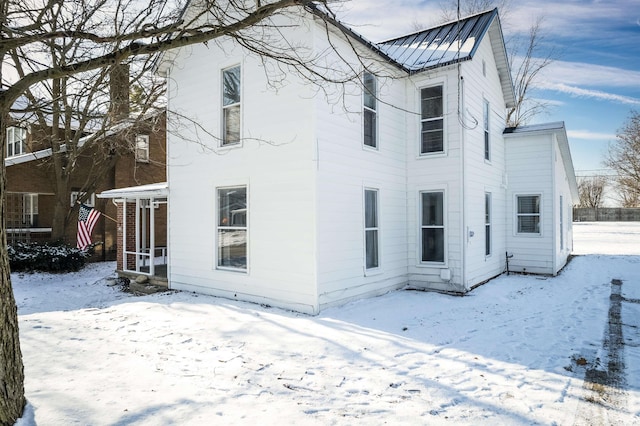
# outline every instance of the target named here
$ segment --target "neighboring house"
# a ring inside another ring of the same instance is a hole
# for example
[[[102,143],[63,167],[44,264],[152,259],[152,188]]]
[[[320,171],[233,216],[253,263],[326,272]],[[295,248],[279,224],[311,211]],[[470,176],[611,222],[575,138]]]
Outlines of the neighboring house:
[[[514,93],[498,13],[494,10],[378,44],[370,43],[335,20],[326,29],[316,10],[305,9],[299,19],[279,28],[288,38],[317,52],[330,51],[329,41],[348,62],[361,64],[353,49],[358,50],[376,75],[362,71],[362,84],[349,83],[339,104],[327,101],[335,89],[327,82],[326,96],[292,73],[275,91],[269,84],[262,61],[227,39],[168,52],[160,62],[160,71],[168,76],[169,108],[198,122],[200,127],[168,135],[168,187],[150,189],[149,199],[169,196],[169,287],[267,304],[309,313],[356,298],[373,295],[403,287],[463,293],[505,271],[508,253],[511,270],[556,274],[565,263],[572,247],[571,206],[578,194],[563,124],[505,130],[505,109],[514,103]],[[145,200],[145,188],[136,188],[130,200]],[[125,198],[122,192],[107,196]]]
[[[45,149],[38,136],[39,130],[36,125],[23,121],[7,129],[7,149],[4,155],[7,177],[5,197],[7,210],[6,218],[7,238],[9,244],[16,242],[50,242],[56,189],[54,171],[50,163],[51,149]],[[111,138],[131,138],[135,146],[135,153],[120,156],[99,184],[96,193],[118,187],[162,181],[166,180],[166,113],[160,112],[151,115],[141,123],[135,123],[135,132],[131,131],[133,123],[125,120],[109,129],[95,144],[108,144]],[[98,222],[93,232],[93,241],[104,243],[96,247],[96,253],[105,258],[115,257],[117,242],[117,224],[103,217]],[[81,165],[72,177],[71,188],[67,195],[68,209],[77,208],[76,200],[92,169],[93,157],[88,153],[80,158]],[[111,203],[97,199],[92,193],[84,203],[112,217],[116,217],[116,207]],[[76,244],[77,221],[71,220],[65,230],[65,241],[70,244]],[[79,141],[80,145],[92,135],[88,135]],[[166,231],[161,237],[166,241]]]

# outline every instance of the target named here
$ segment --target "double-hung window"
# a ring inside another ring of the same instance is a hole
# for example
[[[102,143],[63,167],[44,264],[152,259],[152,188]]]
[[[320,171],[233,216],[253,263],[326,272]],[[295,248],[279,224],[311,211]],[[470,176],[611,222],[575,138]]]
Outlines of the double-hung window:
[[[149,135],[137,135],[135,141],[135,160],[138,162],[149,162],[150,159],[149,154]]]
[[[38,226],[38,194],[34,193],[24,193],[23,196],[23,224],[29,226]]]
[[[364,194],[364,199],[365,207],[364,211],[365,217],[365,251],[366,269],[378,268],[379,264],[379,244],[378,203],[378,191],[374,189],[365,189]]]
[[[222,76],[223,82],[223,121],[222,126],[223,130],[222,141],[222,145],[228,145],[240,143],[241,101],[241,68],[239,66],[223,70]]]
[[[444,192],[439,191],[437,192],[421,192],[421,262],[438,262],[443,263],[445,260],[445,234],[444,211]]]
[[[541,211],[540,210],[540,195],[516,195],[517,203],[517,233],[522,234],[540,234]]]
[[[485,160],[490,160],[490,105],[488,101],[484,100],[483,103],[483,117],[484,139],[484,156]]]
[[[18,127],[8,127],[7,130],[7,157],[17,156],[26,152],[26,135],[27,133],[26,128]]]
[[[492,218],[491,193],[485,193],[485,255],[487,256],[491,255],[491,249],[492,251],[491,242],[491,224]]]
[[[377,102],[376,98],[377,94],[377,86],[376,77],[370,73],[364,72],[363,77],[364,92],[363,97],[363,111],[364,133],[364,145],[374,148],[377,148]]]
[[[247,216],[247,186],[240,186],[236,187],[217,188],[218,208],[218,216],[217,237],[218,259],[217,264],[219,268],[243,270],[247,270],[247,243],[248,239]]]
[[[431,87],[421,89],[421,143],[420,154],[426,154],[444,152],[444,142],[443,89],[443,85]]]

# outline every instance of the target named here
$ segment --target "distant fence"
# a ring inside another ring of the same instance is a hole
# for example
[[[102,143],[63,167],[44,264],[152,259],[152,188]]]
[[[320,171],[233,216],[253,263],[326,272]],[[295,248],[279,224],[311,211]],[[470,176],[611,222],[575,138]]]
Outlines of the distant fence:
[[[601,208],[573,208],[573,221],[640,221],[640,208]]]

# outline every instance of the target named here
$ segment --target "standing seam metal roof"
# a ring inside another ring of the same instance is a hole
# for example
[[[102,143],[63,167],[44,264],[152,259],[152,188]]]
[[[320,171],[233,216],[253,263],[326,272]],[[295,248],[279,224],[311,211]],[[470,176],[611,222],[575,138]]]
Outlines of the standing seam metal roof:
[[[425,69],[471,59],[497,13],[497,8],[457,21],[449,22],[438,27],[432,28],[415,33],[375,44],[378,49],[411,73],[419,72]]]

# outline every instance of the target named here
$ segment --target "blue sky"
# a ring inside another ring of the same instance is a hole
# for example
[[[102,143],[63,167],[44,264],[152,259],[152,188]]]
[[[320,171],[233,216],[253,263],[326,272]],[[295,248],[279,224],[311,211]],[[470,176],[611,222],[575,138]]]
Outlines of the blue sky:
[[[579,1],[517,0],[511,2],[505,16],[500,17],[506,39],[526,35],[537,17],[542,17],[543,50],[554,49],[556,60],[547,67],[532,95],[550,105],[548,111],[534,118],[530,123],[565,121],[576,174],[580,176],[607,173],[602,163],[609,144],[615,141],[615,136],[633,109],[640,111],[640,0],[599,0]],[[340,13],[340,19],[374,42],[412,32],[415,23],[427,26],[436,25],[441,19],[441,0],[350,0]]]

